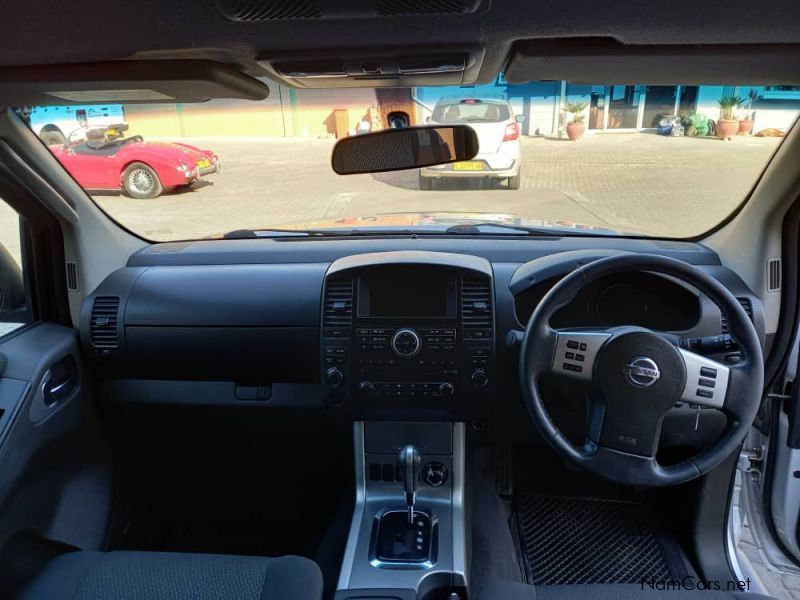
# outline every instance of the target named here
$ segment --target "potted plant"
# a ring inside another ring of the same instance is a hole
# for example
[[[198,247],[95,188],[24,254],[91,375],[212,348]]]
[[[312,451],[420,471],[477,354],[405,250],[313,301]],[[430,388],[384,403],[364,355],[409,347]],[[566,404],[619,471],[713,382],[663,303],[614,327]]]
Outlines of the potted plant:
[[[750,89],[747,98],[743,100],[741,106],[745,108],[745,114],[743,118],[739,120],[739,126],[738,135],[748,135],[752,132],[753,126],[753,116],[752,105],[758,98],[758,94],[754,89]]]
[[[720,108],[720,118],[717,124],[717,136],[723,140],[729,140],[739,131],[739,122],[734,115],[734,110],[737,106],[741,105],[744,100],[741,96],[735,95],[722,96],[718,101]]]
[[[571,117],[566,126],[566,130],[569,140],[576,141],[584,136],[585,131],[584,111],[588,105],[587,102],[576,102],[572,103],[567,103],[564,110],[571,115]]]

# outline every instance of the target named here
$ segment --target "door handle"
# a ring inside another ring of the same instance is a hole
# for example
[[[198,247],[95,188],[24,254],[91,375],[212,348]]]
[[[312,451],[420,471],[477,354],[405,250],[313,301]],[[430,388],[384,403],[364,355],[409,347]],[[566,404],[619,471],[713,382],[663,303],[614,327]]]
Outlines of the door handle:
[[[73,356],[68,356],[52,366],[49,371],[45,374],[41,388],[43,401],[47,407],[52,406],[67,397],[76,389],[78,380],[76,365]]]

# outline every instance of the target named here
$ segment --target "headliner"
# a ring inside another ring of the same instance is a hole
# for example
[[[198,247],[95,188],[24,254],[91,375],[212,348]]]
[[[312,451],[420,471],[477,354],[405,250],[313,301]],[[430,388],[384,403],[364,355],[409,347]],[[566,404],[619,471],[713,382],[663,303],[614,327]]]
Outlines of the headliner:
[[[135,57],[182,58],[214,58],[240,65],[252,75],[268,74],[255,60],[260,57],[301,55],[333,49],[420,48],[479,46],[486,50],[478,81],[489,82],[504,68],[514,40],[585,37],[615,39],[624,44],[715,44],[800,43],[800,3],[785,0],[757,3],[747,0],[730,0],[723,5],[711,0],[675,0],[662,10],[640,0],[609,0],[601,5],[594,1],[546,2],[503,0],[482,0],[476,14],[302,19],[241,23],[227,21],[211,0],[149,0],[113,3],[103,0],[85,0],[77,5],[31,0],[3,13],[2,26],[3,51],[0,55],[0,66],[117,60]],[[366,0],[340,0],[338,5],[355,2],[372,7]],[[316,0],[323,7],[328,0]]]

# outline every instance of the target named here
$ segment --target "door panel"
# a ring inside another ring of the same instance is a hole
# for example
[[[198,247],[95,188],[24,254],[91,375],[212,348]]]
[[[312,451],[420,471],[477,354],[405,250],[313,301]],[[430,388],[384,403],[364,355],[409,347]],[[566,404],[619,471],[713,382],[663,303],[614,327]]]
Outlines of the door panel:
[[[108,157],[100,155],[79,154],[71,151],[58,156],[63,157],[63,164],[80,185],[87,189],[108,189],[119,188],[118,183],[111,175],[111,165],[113,161]]]
[[[70,328],[52,324],[35,324],[0,339],[0,351],[8,362],[0,377],[0,408],[4,411],[0,419],[0,549],[23,530],[32,531],[44,537],[87,549],[100,549],[105,539],[111,495],[110,454],[101,434],[94,410],[90,380],[82,366],[76,332]]]

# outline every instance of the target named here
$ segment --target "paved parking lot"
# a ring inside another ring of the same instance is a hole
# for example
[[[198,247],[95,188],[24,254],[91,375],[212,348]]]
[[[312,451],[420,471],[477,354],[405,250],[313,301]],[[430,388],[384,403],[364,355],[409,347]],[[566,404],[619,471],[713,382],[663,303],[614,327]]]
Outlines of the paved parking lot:
[[[613,229],[671,236],[693,235],[714,225],[742,201],[780,139],[741,137],[727,143],[715,139],[672,138],[646,134],[604,134],[574,142],[544,138],[523,138],[521,190],[493,189],[474,184],[447,185],[432,192],[419,192],[416,171],[341,177],[332,172],[329,165],[332,140],[302,139],[196,139],[189,142],[216,151],[223,162],[222,172],[186,191],[146,202],[117,195],[96,195],[97,200],[110,214],[144,236],[159,240],[214,235],[233,229],[276,226],[401,211],[478,211],[516,214],[525,218],[569,220]]]
[[[577,142],[547,138],[522,139],[522,186],[518,191],[466,182],[429,192],[419,191],[416,171],[342,177],[333,173],[329,166],[333,139],[238,138],[191,139],[185,141],[218,152],[224,169],[184,192],[165,195],[155,200],[135,200],[119,194],[92,194],[101,206],[117,219],[145,237],[155,240],[183,239],[217,235],[233,229],[277,227],[294,223],[309,223],[390,212],[421,211],[473,211],[514,214],[531,219],[565,220],[623,231],[635,231],[653,235],[680,236],[694,235],[716,224],[741,202],[780,140],[773,138],[738,137],[731,143],[709,138],[673,138],[644,134],[599,134]],[[0,242],[13,238],[16,232],[10,212],[0,215]]]

